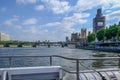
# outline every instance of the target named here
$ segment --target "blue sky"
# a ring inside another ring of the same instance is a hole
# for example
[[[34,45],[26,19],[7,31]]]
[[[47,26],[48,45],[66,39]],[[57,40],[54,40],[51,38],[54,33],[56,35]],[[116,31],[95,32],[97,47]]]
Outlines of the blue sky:
[[[118,0],[0,0],[0,32],[3,32],[9,34],[12,40],[32,41],[40,40],[41,41],[47,40],[54,41],[64,41],[66,36],[71,36],[69,35],[73,32],[80,32],[80,29],[83,28],[87,28],[88,31],[92,31],[92,20],[95,16],[96,15],[96,11],[98,8],[102,8],[103,9],[103,13],[106,17],[106,26],[116,23],[118,23],[120,20],[120,1]]]

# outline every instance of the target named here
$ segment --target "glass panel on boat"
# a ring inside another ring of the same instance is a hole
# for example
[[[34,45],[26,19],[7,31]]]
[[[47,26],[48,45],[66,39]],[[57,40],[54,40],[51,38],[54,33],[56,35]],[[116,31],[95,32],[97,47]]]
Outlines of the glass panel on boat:
[[[59,73],[39,73],[35,74],[25,74],[13,75],[11,76],[11,80],[58,80],[59,78]]]
[[[0,80],[2,80],[2,77],[0,75]]]

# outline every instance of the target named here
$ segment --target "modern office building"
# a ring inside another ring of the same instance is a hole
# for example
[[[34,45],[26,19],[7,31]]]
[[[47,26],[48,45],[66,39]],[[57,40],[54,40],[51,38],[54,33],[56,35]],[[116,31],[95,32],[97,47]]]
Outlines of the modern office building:
[[[101,8],[97,10],[97,12],[96,16],[93,20],[93,33],[95,33],[102,28],[105,28],[106,24],[106,19],[104,15],[103,17],[102,10]]]
[[[0,41],[6,41],[10,40],[10,36],[8,34],[0,32]]]

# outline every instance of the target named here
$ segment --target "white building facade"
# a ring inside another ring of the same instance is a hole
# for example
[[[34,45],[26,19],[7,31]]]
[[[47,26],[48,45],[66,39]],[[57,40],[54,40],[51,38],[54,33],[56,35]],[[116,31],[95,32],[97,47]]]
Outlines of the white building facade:
[[[10,36],[8,34],[0,32],[0,41],[6,41],[10,40]]]

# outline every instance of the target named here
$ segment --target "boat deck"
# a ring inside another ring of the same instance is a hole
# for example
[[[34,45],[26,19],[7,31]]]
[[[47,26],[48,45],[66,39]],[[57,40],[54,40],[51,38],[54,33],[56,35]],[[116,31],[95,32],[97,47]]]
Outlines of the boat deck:
[[[80,72],[79,76],[80,80],[116,80],[120,80],[120,69],[118,68],[110,68],[106,69],[97,69],[96,71],[90,70],[85,70]],[[67,73],[64,78],[64,80],[78,80],[76,78],[76,74],[71,74]],[[104,78],[105,79],[103,79],[103,78]]]

